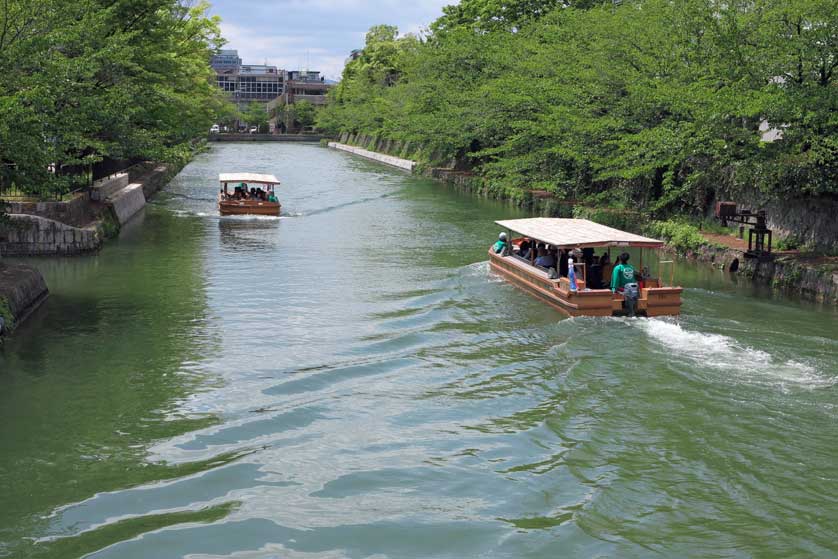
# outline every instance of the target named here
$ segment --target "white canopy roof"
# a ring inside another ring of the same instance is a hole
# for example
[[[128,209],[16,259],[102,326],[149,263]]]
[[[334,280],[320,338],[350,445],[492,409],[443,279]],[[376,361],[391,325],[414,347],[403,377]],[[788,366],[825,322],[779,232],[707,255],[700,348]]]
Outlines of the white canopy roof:
[[[589,220],[579,219],[547,218],[530,218],[513,220],[495,221],[500,226],[523,235],[549,244],[559,248],[581,248],[611,246],[651,247],[655,248],[664,246],[663,241],[645,237],[598,224]]]
[[[219,175],[219,182],[224,183],[249,183],[272,184],[279,184],[280,182],[274,175],[268,174],[244,173],[225,173]]]

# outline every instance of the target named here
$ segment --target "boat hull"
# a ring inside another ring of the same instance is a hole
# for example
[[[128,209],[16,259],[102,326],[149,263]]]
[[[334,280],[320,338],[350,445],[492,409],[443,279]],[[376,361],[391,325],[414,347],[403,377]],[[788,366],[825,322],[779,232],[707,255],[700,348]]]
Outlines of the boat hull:
[[[548,279],[547,274],[526,264],[511,256],[503,257],[489,250],[490,269],[514,285],[526,291],[552,307],[570,316],[621,316],[627,314],[623,308],[623,296],[605,289],[570,291],[568,278]],[[643,316],[675,316],[680,315],[682,287],[652,287],[642,289],[637,307],[637,314]]]
[[[220,215],[224,216],[233,215],[249,215],[280,216],[281,205],[277,202],[273,202],[246,200],[219,200],[218,205]]]

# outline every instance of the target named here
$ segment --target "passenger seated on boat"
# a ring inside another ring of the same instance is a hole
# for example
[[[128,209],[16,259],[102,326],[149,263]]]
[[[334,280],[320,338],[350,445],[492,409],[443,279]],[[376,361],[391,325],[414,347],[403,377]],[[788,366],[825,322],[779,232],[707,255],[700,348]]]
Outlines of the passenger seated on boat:
[[[536,265],[545,268],[551,268],[556,266],[556,260],[555,256],[544,248],[539,248],[538,256],[536,259]]]
[[[582,248],[582,262],[583,260],[588,268],[589,268],[594,264],[595,248]]]
[[[525,259],[529,259],[529,254],[532,246],[532,242],[526,236],[519,245],[519,249],[518,256]]]
[[[498,241],[493,245],[493,250],[495,254],[502,254],[508,248],[507,241],[507,236],[505,232],[500,232]]]
[[[594,256],[593,263],[589,268],[587,274],[587,283],[591,288],[596,289],[602,289],[602,268],[599,262],[599,258]]]

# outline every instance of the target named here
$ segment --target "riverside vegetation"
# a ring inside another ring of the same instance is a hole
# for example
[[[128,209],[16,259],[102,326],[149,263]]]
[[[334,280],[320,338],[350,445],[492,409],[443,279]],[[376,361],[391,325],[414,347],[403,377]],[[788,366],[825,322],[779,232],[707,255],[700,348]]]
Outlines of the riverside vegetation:
[[[764,198],[838,196],[836,173],[838,110],[835,75],[838,64],[838,10],[832,0],[770,0],[719,2],[712,0],[630,0],[619,3],[597,1],[465,0],[447,8],[422,36],[399,36],[396,27],[381,25],[370,29],[363,52],[346,66],[341,84],[332,91],[330,105],[318,115],[318,127],[331,134],[359,135],[399,145],[400,154],[430,166],[453,160],[476,173],[494,195],[522,201],[534,189],[590,206],[641,209],[657,218],[702,214],[716,196],[757,189]],[[697,239],[683,228],[669,231],[691,246]],[[765,128],[778,130],[783,141],[763,141]]]
[[[4,76],[0,91],[0,186],[13,184],[23,191],[41,194],[65,192],[88,180],[82,170],[107,158],[183,162],[190,156],[192,140],[203,135],[220,114],[231,111],[231,106],[213,82],[208,58],[222,43],[218,18],[207,15],[209,3],[180,0],[81,0],[71,3],[54,0],[6,0],[0,12],[0,72]]]

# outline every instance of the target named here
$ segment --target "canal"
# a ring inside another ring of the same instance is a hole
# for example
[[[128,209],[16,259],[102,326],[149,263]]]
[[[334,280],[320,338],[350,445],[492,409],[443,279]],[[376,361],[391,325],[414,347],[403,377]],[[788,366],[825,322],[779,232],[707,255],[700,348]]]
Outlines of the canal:
[[[193,161],[121,236],[93,257],[37,260],[53,292],[49,302],[0,348],[0,557],[131,559],[438,557],[838,557],[838,316],[835,311],[737,286],[716,271],[680,264],[676,276],[687,288],[680,320],[568,319],[488,274],[485,249],[498,235],[493,220],[524,215],[519,211],[317,145],[219,144]],[[282,181],[283,218],[218,218],[214,200],[219,171],[274,172]]]

